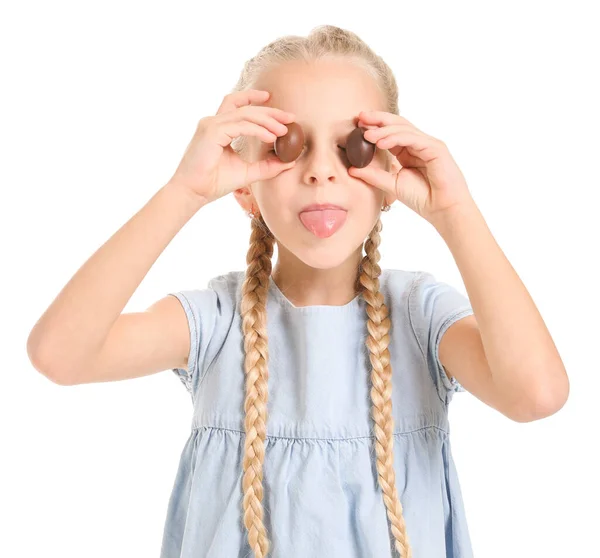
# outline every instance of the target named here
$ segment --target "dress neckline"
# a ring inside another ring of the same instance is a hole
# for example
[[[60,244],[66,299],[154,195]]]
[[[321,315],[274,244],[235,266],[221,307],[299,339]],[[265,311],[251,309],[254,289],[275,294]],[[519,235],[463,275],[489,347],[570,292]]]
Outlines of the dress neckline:
[[[296,306],[286,297],[275,282],[272,276],[269,277],[270,287],[269,291],[273,294],[274,298],[279,304],[293,312],[305,313],[309,313],[321,311],[334,312],[345,312],[353,310],[361,306],[363,299],[360,293],[355,296],[351,301],[343,305],[320,305]]]

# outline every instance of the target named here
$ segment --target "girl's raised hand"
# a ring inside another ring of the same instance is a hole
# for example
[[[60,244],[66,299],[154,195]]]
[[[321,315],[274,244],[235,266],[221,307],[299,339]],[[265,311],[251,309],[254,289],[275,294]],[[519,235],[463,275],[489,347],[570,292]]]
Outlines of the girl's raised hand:
[[[256,181],[269,179],[294,166],[294,162],[284,163],[275,155],[250,163],[243,160],[231,147],[231,142],[238,136],[254,136],[267,143],[273,143],[277,137],[285,135],[287,131],[285,124],[294,121],[295,115],[273,107],[255,106],[251,103],[265,103],[270,96],[269,92],[251,89],[232,93],[225,96],[216,114],[201,119],[178,167],[169,182],[180,185],[209,202],[213,201],[237,189]]]
[[[372,165],[361,168],[350,167],[349,174],[383,190],[390,204],[397,199],[409,207],[432,224],[435,219],[461,205],[474,203],[463,175],[444,142],[421,131],[402,116],[383,111],[366,111],[359,114],[359,126],[370,127],[364,134],[364,138],[381,149],[388,149],[402,167],[396,175]]]

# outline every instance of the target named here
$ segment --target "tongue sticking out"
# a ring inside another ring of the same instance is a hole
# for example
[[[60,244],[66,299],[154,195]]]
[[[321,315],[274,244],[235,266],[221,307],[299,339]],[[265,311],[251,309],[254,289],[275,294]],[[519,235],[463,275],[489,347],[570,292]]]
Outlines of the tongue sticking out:
[[[327,209],[321,210],[308,211],[300,213],[300,219],[305,227],[319,238],[326,238],[334,234],[345,222],[347,213],[345,210]]]

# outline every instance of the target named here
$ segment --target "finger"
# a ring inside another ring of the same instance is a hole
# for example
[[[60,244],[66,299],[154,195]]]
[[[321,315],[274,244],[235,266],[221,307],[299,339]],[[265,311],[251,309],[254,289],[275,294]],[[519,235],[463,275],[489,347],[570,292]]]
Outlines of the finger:
[[[223,147],[229,145],[237,136],[252,136],[257,137],[266,143],[273,143],[277,138],[277,136],[269,130],[258,124],[242,120],[243,121],[232,122],[224,124],[219,127],[219,134],[217,134],[217,143]]]
[[[391,134],[377,141],[376,146],[382,149],[389,149],[396,154],[402,150],[397,147],[404,147],[409,154],[420,159],[426,164],[439,156],[439,151],[435,140],[429,136],[417,134],[413,132],[404,131]]]
[[[411,155],[407,150],[408,148],[400,146],[400,147],[391,148],[390,152],[395,155],[396,159],[402,167],[417,168],[426,168],[426,164],[424,162],[420,157]]]
[[[414,131],[410,125],[403,124],[385,126],[371,130],[367,130],[364,134],[366,140],[376,144],[380,149],[388,149],[398,160],[402,166],[417,167],[423,167],[424,163],[420,156],[420,151],[416,155],[414,149],[410,153],[409,150],[412,146],[406,146],[401,142],[392,139],[388,142],[381,141],[385,138],[388,138],[401,133],[421,135],[423,138],[433,139],[428,136],[419,132]]]
[[[414,141],[409,145],[405,145],[406,141],[402,142],[398,137],[399,134],[409,134],[414,134],[419,135],[426,139],[432,139],[430,136],[414,131],[412,127],[407,124],[397,124],[390,126],[385,126],[371,130],[367,130],[364,135],[365,139],[373,143],[381,149],[387,149],[391,154],[395,156],[403,167],[409,166],[414,167],[418,166],[422,167],[424,163],[420,157],[421,153],[420,151],[415,152]],[[390,141],[382,141],[388,137]],[[412,148],[412,152],[408,151]]]
[[[237,91],[231,93],[225,96],[216,114],[220,114],[226,112],[234,110],[237,108],[254,103],[264,103],[270,96],[270,92],[262,90],[250,89],[249,90]]]
[[[405,124],[411,127],[417,132],[424,133],[420,130],[404,117],[399,115],[383,111],[363,111],[359,113],[359,123],[362,122],[369,125],[385,126],[397,124]]]
[[[248,164],[247,183],[250,184],[257,181],[266,180],[273,178],[282,172],[291,168],[295,165],[295,160],[284,164],[278,157],[274,156],[268,158],[256,161]]]
[[[378,126],[404,123],[410,123],[403,117],[399,115],[384,111],[369,110],[371,111],[361,111],[358,116],[360,120],[372,125],[380,125]]]
[[[267,112],[256,110],[248,110],[240,109],[240,110],[224,115],[222,121],[229,122],[250,121],[265,127],[278,136],[283,136],[288,132],[288,128],[281,121],[291,122],[294,119],[292,114],[281,111],[277,113]],[[267,107],[246,107],[249,109],[259,109]]]
[[[396,174],[393,174],[379,167],[372,165],[361,168],[351,167],[348,171],[351,176],[361,179],[373,186],[374,186],[395,197],[395,184]]]
[[[394,125],[387,125],[373,129],[365,130],[364,135],[365,139],[370,142],[375,143],[384,138],[393,134],[404,132],[413,133],[420,135],[426,135],[414,130],[411,125],[403,124],[396,124]]]
[[[276,107],[248,105],[241,107],[237,110],[231,113],[234,117],[245,117],[252,114],[266,114],[284,123],[288,123],[296,119],[294,113],[280,109]]]

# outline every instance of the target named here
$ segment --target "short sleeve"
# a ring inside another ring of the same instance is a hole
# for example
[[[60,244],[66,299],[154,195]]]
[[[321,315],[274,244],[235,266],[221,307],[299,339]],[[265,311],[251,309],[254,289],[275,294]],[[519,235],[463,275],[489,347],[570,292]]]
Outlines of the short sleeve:
[[[168,294],[177,298],[183,307],[188,323],[190,339],[190,349],[188,357],[188,370],[181,368],[173,368],[172,370],[180,379],[192,397],[205,374],[209,358],[209,349],[219,312],[219,301],[217,293],[212,288],[205,289],[187,290]]]
[[[443,335],[450,326],[460,319],[474,313],[468,298],[454,287],[446,283],[437,281],[431,273],[421,271],[413,283],[409,296],[409,312],[414,333],[426,361],[439,397],[445,404],[449,403],[454,392],[466,391],[455,378],[449,378],[439,359],[439,346]]]

